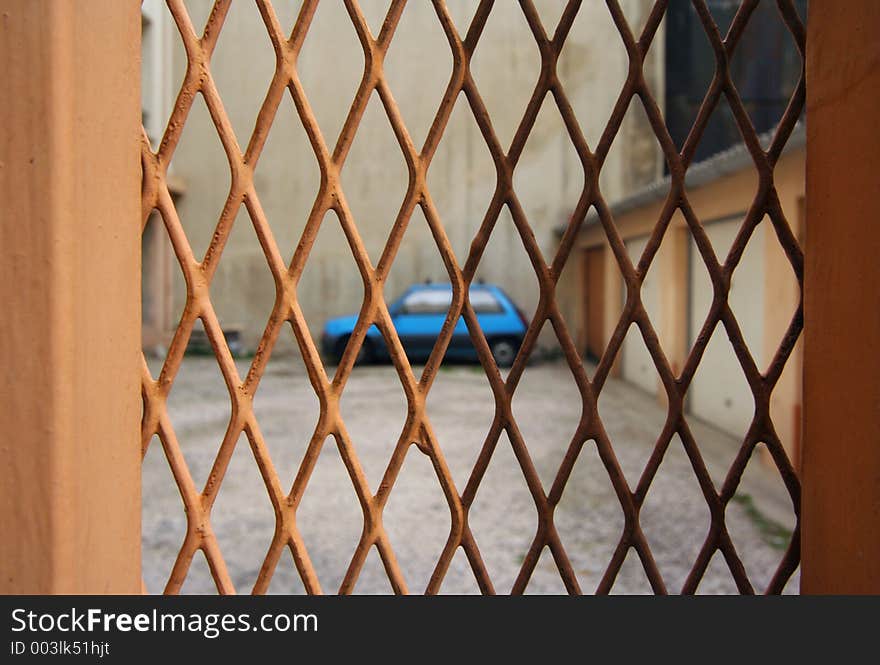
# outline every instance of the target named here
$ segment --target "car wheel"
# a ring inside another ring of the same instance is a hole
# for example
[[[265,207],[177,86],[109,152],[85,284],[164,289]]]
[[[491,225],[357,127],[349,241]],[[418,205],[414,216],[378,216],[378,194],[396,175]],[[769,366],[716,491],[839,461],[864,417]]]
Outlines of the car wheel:
[[[355,361],[355,365],[365,365],[370,364],[374,361],[374,356],[372,342],[368,339],[364,339]]]
[[[364,339],[354,363],[356,366],[369,364],[373,361],[374,357],[372,342],[368,339]],[[341,361],[342,357],[348,344],[350,337],[346,337],[338,342],[336,347],[335,358],[338,365]]]
[[[493,341],[490,345],[490,350],[494,360],[497,365],[504,368],[510,367],[513,363],[517,353],[517,346],[510,339],[499,339]]]

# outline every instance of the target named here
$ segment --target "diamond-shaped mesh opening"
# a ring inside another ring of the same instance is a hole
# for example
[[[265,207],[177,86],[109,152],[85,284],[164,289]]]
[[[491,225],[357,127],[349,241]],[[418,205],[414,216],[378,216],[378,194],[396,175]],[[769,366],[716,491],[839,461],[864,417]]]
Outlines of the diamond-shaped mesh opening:
[[[422,317],[439,317],[431,320],[437,329],[447,314],[452,302],[452,287],[446,288],[450,280],[448,273],[421,208],[417,207],[413,212],[385,284],[384,297],[390,308],[396,303],[403,305],[401,299],[410,287],[421,285],[443,291],[432,300],[430,296],[414,304],[418,306],[412,314]],[[431,351],[435,340],[429,337],[420,342],[416,339],[408,340],[404,336],[413,334],[415,330],[404,330],[399,326],[424,325],[429,319],[395,319],[395,326],[408,353],[412,350],[411,360],[424,362]],[[406,311],[392,312],[393,317],[407,316]]]
[[[179,591],[180,595],[201,595],[212,594],[216,590],[210,567],[206,557],[201,550],[197,550],[194,555],[188,569],[185,581]]]
[[[779,472],[774,466],[763,463],[769,454],[764,444],[759,442],[746,464],[741,480],[727,507],[726,521],[731,538],[736,545],[746,572],[757,593],[766,592],[781,563],[790,561],[791,557],[788,553],[796,524],[791,501],[786,499],[787,493]],[[772,591],[778,593],[778,588]]]
[[[628,60],[625,48],[616,31],[612,17],[606,7],[596,3],[584,3],[571,25],[570,32],[560,53],[557,69],[558,75],[576,115],[585,139],[591,148],[595,149],[607,126],[617,100],[616,95],[596,95],[595,91],[598,85],[607,85],[609,89],[619,91],[626,82]],[[545,28],[552,34],[553,26],[545,22]]]
[[[384,21],[389,11],[391,4],[390,0],[376,0],[372,2],[359,3],[359,9],[362,13],[368,27],[374,38],[378,37]]]
[[[297,511],[298,527],[321,587],[328,593],[334,593],[340,588],[350,561],[350,554],[354,549],[361,534],[363,520],[357,496],[334,439],[330,437],[325,441],[316,460],[312,460],[310,474]],[[308,463],[303,463],[304,472]]]
[[[145,535],[142,545],[142,565],[144,585],[149,593],[161,593],[169,578],[178,552],[186,534],[186,516],[182,506],[179,492],[158,436],[153,436],[143,460],[142,471],[142,528]]]
[[[660,378],[641,333],[636,325],[631,325],[621,346],[620,377],[626,385],[607,386],[598,399],[598,415],[613,445],[626,479],[631,487],[635,487],[641,476],[664,425],[665,414],[657,397],[658,390],[661,386]],[[631,417],[633,413],[640,413],[638,420]]]
[[[444,363],[433,381],[426,406],[426,413],[432,424],[436,438],[448,465],[453,480],[459,492],[463,492],[473,470],[479,454],[493,421],[496,409],[491,387],[480,365],[475,361],[460,364]]]
[[[356,318],[364,297],[364,285],[337,214],[329,210],[324,216],[316,235],[311,238],[308,253],[309,258],[300,275],[296,288],[297,299],[300,307],[314,313],[313,319],[306,323],[313,339],[320,339],[323,324],[332,318],[352,316]],[[345,331],[332,339],[328,348],[320,350],[325,354],[328,365],[335,365],[352,332],[346,327]],[[368,337],[372,345],[373,334]]]
[[[168,416],[189,473],[197,488],[202,489],[207,481],[217,453],[225,436],[230,421],[231,411],[226,386],[216,360],[212,356],[209,342],[203,341],[206,347],[188,357],[177,372],[168,400]],[[194,332],[204,334],[204,328],[199,320]]]
[[[657,355],[664,353],[659,336],[662,331],[662,268],[659,255],[655,254],[641,283],[638,295],[644,318],[641,326],[635,318],[641,315],[636,310],[632,323],[625,329],[616,357],[616,370],[621,378],[636,389],[622,394],[603,390],[598,401],[598,412],[619,457],[621,466],[631,487],[635,486],[641,476],[664,424],[664,416],[657,396],[666,394],[661,374],[658,370]],[[627,241],[624,246],[631,262],[637,267],[642,260],[647,259],[652,247],[652,237],[640,236]],[[642,416],[636,420],[631,417],[632,412],[639,412]]]
[[[342,184],[350,211],[355,220],[371,220],[357,227],[373,266],[377,265],[405,195],[408,181],[406,163],[384,110],[378,93],[374,92],[361,119],[360,129],[355,138],[342,172]],[[383,197],[377,197],[372,193],[378,190],[384,192]]]
[[[580,160],[568,134],[561,116],[552,98],[548,96],[542,105],[514,173],[513,183],[524,212],[536,230],[549,225],[555,227],[567,221],[584,186],[584,173]],[[549,252],[551,247],[543,248]]]
[[[691,468],[692,464],[678,435],[674,435],[669,443],[662,460],[653,477],[640,513],[643,530],[656,560],[660,572],[670,592],[679,592],[682,588],[710,529],[711,515],[705,500],[703,491]],[[691,482],[681,482],[682,477]]]
[[[271,9],[278,22],[281,34],[287,37],[291,35],[296,21],[301,12],[303,6],[307,4],[304,0],[288,0],[290,1],[273,3]]]
[[[528,447],[544,488],[549,489],[581,421],[582,399],[580,391],[572,371],[563,358],[558,342],[553,346],[548,346],[547,356],[526,369],[518,383],[511,404],[511,409],[521,434]],[[551,420],[546,419],[546,394],[551,391],[559,415]],[[554,340],[551,324],[545,323],[546,337]]]
[[[651,122],[643,102],[638,98],[633,98],[620,121],[620,125],[607,152],[600,177],[600,185],[605,196],[614,199],[624,198],[629,194],[640,191],[649,186],[659,194],[668,194],[672,183],[660,179],[666,166],[658,141],[651,129]],[[626,212],[622,212],[615,221],[619,223],[621,231],[629,235],[626,223]],[[638,264],[640,256],[631,256],[634,264]]]
[[[703,349],[700,362],[693,376],[688,396],[688,410],[693,417],[709,423],[739,442],[743,440],[755,414],[755,399],[742,364],[730,340],[729,332],[723,323],[719,321]],[[763,235],[757,234],[751,238],[731,279],[726,301],[737,320],[737,327],[743,343],[759,366],[763,365],[765,304],[763,287],[765,264]],[[707,322],[712,322],[711,312],[714,293],[706,267],[694,243],[691,252],[691,335],[695,345],[701,338]],[[741,221],[738,217],[710,222],[704,225],[705,234],[722,262],[740,233]],[[722,458],[730,461],[718,466],[714,476],[719,480],[725,474],[740,445],[731,443]],[[725,376],[723,384],[716,381],[718,376]]]
[[[383,522],[398,559],[404,577],[411,592],[420,593],[426,589],[438,559],[449,537],[451,523],[448,505],[430,460],[413,445],[403,462],[383,514]]]
[[[585,441],[567,475],[560,474],[565,481],[563,492],[555,511],[554,521],[564,548],[569,555],[572,567],[583,591],[589,593],[597,589],[608,567],[624,529],[624,514],[594,441]]]
[[[270,39],[265,34],[262,18],[256,4],[231,2],[224,21],[224,25],[211,58],[212,77],[222,99],[232,102],[225,110],[237,139],[243,150],[249,136],[253,130],[267,88],[272,78],[275,65],[275,57]],[[248,67],[236,66],[241,56],[240,44],[248,40]],[[265,36],[259,40],[250,40],[248,36],[261,33]]]
[[[282,554],[276,566],[270,583],[265,592],[271,595],[304,595],[306,591],[291,555],[285,550]]]
[[[205,30],[206,24],[214,9],[215,4],[214,0],[188,0],[184,3],[190,20],[197,35],[201,36]]]
[[[540,293],[540,287],[533,268],[529,254],[526,250],[509,208],[505,207],[501,210],[491,235],[483,250],[482,258],[476,274],[477,282],[482,281],[499,286],[513,298],[515,305],[521,310],[525,320],[531,322],[538,305]]]
[[[330,150],[335,145],[363,76],[364,60],[358,37],[343,3],[332,3],[320,2],[317,6],[305,33],[297,36],[304,39],[298,59],[297,72],[317,126]]]
[[[388,594],[393,591],[384,564],[376,547],[372,547],[367,553],[361,568],[359,574],[353,593],[360,595],[373,595]]]
[[[713,555],[706,569],[705,574],[698,587],[696,593],[702,595],[710,595],[733,594],[738,591],[736,582],[732,575],[722,552],[716,551]]]
[[[506,432],[502,432],[483,476],[469,515],[469,521],[489,577],[493,582],[498,593],[509,593],[519,574],[537,527],[537,517],[534,501],[523,479],[523,472],[513,450],[510,438]]]
[[[718,461],[713,471],[713,478],[719,486],[736,455],[754,416],[755,409],[754,398],[722,328],[713,333],[691,385],[688,404],[689,415],[688,419],[696,425],[697,421],[708,428],[707,437],[727,441],[726,445],[719,445],[719,451],[712,457]],[[715,372],[725,372],[728,378],[722,385],[712,378]]]
[[[186,173],[183,183],[186,193],[175,205],[190,248],[196,260],[201,260],[211,244],[218,221],[224,209],[231,184],[231,178],[228,160],[202,95],[196,95],[188,114],[169,167],[170,173]]]
[[[471,72],[491,118],[492,125],[504,150],[508,148],[528,104],[540,71],[540,55],[521,7],[511,3],[494,3],[471,62]]]
[[[463,549],[459,548],[455,552],[451,560],[445,576],[443,582],[441,593],[456,595],[476,595],[481,593],[479,586]]]
[[[768,321],[764,341],[764,348],[760,357],[755,358],[762,373],[769,369],[778,350],[785,344],[793,325],[797,325],[797,320],[801,307],[801,289],[799,280],[787,257],[769,217],[765,217],[755,229],[755,236],[762,236],[765,266],[772,266],[767,271],[766,278],[770,288],[764,302],[766,315],[772,318],[772,323]],[[785,371],[794,370],[795,363],[786,364]]]
[[[630,548],[627,553],[618,573],[613,587],[611,593],[617,595],[646,595],[654,592],[647,576],[643,565],[640,560],[637,552],[634,548]]]
[[[565,7],[565,3],[556,2],[553,0],[538,0],[533,3],[538,11],[538,15],[546,33],[552,35],[562,16]]]
[[[751,19],[743,30],[739,47],[730,60],[730,72],[743,106],[753,126],[764,139],[761,144],[765,150],[769,148],[770,140],[769,132],[779,124],[791,98],[797,90],[803,63],[794,37],[787,26],[776,3],[763,2],[758,4]],[[781,63],[777,71],[774,67],[772,76],[766,73],[766,65],[761,64],[769,61]],[[793,3],[796,7],[806,10],[806,0]]]
[[[224,479],[213,505],[211,520],[218,543],[231,573],[231,581],[238,592],[249,592],[256,582],[260,571],[260,562],[254,560],[252,553],[255,546],[261,550],[267,549],[273,538],[275,523],[275,516],[268,495],[261,501],[253,501],[249,498],[265,494],[263,490],[264,482],[253,456],[247,436],[243,433],[239,438],[225,466]]]
[[[312,157],[312,148],[290,95],[285,90],[280,92],[280,97],[274,119],[266,137],[254,175],[254,188],[263,211],[273,211],[266,218],[283,261],[289,262],[303,232],[320,186],[320,175],[318,166]]]
[[[541,553],[527,586],[524,591],[525,594],[534,595],[567,595],[567,591],[564,583],[559,574],[558,568],[551,552],[550,549],[545,547]]]
[[[754,339],[748,315],[752,252],[783,250],[795,281],[801,281],[802,251],[779,205],[772,172],[803,108],[801,45],[800,3],[780,0],[784,69],[795,72],[780,96],[788,106],[772,144],[760,143],[761,124],[734,69],[741,60],[755,60],[748,45],[768,3],[743,3],[732,17],[717,15],[718,3],[480,3],[289,3],[168,5],[178,27],[171,68],[183,81],[159,150],[144,143],[144,212],[159,210],[182,277],[174,287],[185,303],[161,373],[155,359],[144,374],[143,441],[154,439],[143,468],[147,474],[166,456],[187,526],[164,584],[166,591],[359,592],[470,590],[527,592],[783,591],[797,572],[798,549],[748,552],[752,538],[767,547],[745,497],[757,497],[755,469],[769,459],[774,496],[789,495],[788,526],[796,538],[799,486],[790,461],[791,435],[774,420],[792,417],[770,396],[783,384],[802,324],[799,308],[768,338]],[[441,356],[454,337],[453,325],[439,331],[424,368],[413,372],[389,302],[417,268],[453,285],[458,295],[483,278],[507,290],[524,314],[512,362],[492,344],[498,337],[467,297],[454,298],[450,324],[464,318],[471,364],[446,369]],[[697,160],[717,152],[718,136],[743,140],[760,187],[748,186],[746,232],[739,241],[714,236],[712,206],[687,172]],[[590,210],[587,234],[599,234],[608,286],[598,367],[580,363],[585,326],[561,306],[572,296],[560,283],[583,254],[578,242]],[[752,414],[731,437],[701,423],[694,400],[718,338],[734,360],[726,376],[743,378]],[[657,292],[685,228],[692,239],[690,271],[709,280],[698,296],[688,276],[692,313],[687,341],[658,313]],[[612,202],[663,172],[668,195],[641,244]],[[667,492],[715,516],[674,562],[662,520],[676,519]],[[683,65],[685,86],[660,85],[659,41],[683,15],[697,18],[666,66]],[[263,54],[257,74],[226,71],[252,34]],[[638,341],[653,394],[639,393],[623,382]],[[253,337],[253,360],[236,359],[224,329],[235,323]],[[240,505],[264,507],[259,528],[247,530],[234,505],[242,486],[250,488]],[[277,420],[272,405],[278,391],[315,396]],[[405,524],[419,518],[435,532],[424,559]],[[469,413],[444,408],[453,395],[472,397],[486,406]],[[235,288],[255,309],[239,321],[226,295]],[[183,356],[192,336],[206,338],[206,358]],[[275,380],[275,365],[295,357],[303,369]],[[547,451],[545,421],[565,431]],[[548,383],[535,416],[521,405],[540,398]],[[684,485],[664,486],[671,467]],[[373,345],[377,353],[372,366],[360,351]],[[460,412],[462,431],[448,425]]]
[[[428,170],[428,188],[439,217],[443,221],[450,244],[460,265],[466,261],[472,242],[479,229],[493,196],[497,179],[496,168],[466,99],[462,93],[457,99],[449,118],[441,140]]]
[[[286,491],[290,488],[319,417],[320,407],[319,401],[308,381],[306,366],[297,352],[284,354],[273,354],[262,367],[262,377],[253,399],[254,415],[282,486]],[[284,325],[280,331],[278,345],[282,343],[281,338],[289,338],[288,344],[293,344],[293,336],[289,326]]]
[[[449,16],[462,40],[464,39],[472,23],[477,6],[470,0],[448,0],[445,4]]]
[[[667,111],[666,118],[668,130],[677,148],[681,149],[697,120],[706,95],[716,73],[716,64],[710,41],[698,18],[697,12],[692,3],[671,3],[668,13],[668,22],[687,25],[686,29],[678,31],[676,49],[669,49],[668,67],[681,75],[667,84],[665,104]],[[725,35],[731,18],[729,11],[725,11],[724,24],[718,27]],[[710,147],[702,156],[715,152]],[[733,3],[724,3],[724,9]],[[713,111],[703,106],[703,110]]]
[[[396,35],[385,58],[384,69],[387,81],[416,149],[420,149],[435,118],[437,109],[442,99],[452,71],[452,59],[447,40],[441,25],[433,12],[427,12],[422,8],[411,5],[405,8],[396,30]],[[414,89],[420,90],[418,95],[409,94]]]
[[[275,283],[246,209],[242,205],[232,225],[224,253],[229,258],[219,262],[210,286],[211,302],[230,351],[234,356],[243,357],[253,354],[264,331],[265,322],[269,319],[276,299]],[[276,350],[281,353],[290,352],[292,348],[289,338],[277,341]],[[247,307],[243,312],[240,304],[242,297],[247,303]],[[199,348],[203,352],[208,350]]]
[[[349,435],[361,461],[371,490],[376,492],[400,436],[407,418],[407,405],[405,397],[394,376],[394,367],[385,365],[357,367],[348,379],[340,403],[340,411]]]

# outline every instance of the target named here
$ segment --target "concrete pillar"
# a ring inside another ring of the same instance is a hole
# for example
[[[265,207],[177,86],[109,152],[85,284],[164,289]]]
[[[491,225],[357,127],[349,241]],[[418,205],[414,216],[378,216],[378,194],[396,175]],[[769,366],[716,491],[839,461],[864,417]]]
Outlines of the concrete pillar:
[[[880,4],[875,0],[812,0],[809,11],[808,62],[806,247],[805,285],[803,491],[802,514],[802,593],[880,593],[880,338],[880,227],[877,222],[880,203],[880,132],[875,121],[880,102]]]
[[[0,593],[140,593],[140,144],[140,3],[135,0],[0,0],[0,167],[0,300],[3,304],[0,331]]]

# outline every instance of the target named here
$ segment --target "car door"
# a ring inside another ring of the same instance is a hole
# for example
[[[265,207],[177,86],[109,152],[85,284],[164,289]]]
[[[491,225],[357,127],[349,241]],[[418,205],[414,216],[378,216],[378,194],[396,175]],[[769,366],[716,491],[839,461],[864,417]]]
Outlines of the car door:
[[[439,288],[417,288],[405,295],[392,318],[396,330],[408,357],[415,359],[426,359],[433,349],[447,315],[451,302],[451,290]]]
[[[475,286],[471,288],[469,298],[481,328],[488,338],[506,329],[505,322],[507,315],[505,308],[496,295],[491,292],[488,288]],[[448,356],[457,359],[476,359],[476,351],[464,318],[460,317],[457,322],[449,348]]]
[[[490,342],[493,337],[502,336],[508,337],[512,331],[511,322],[511,315],[497,296],[489,288],[472,288],[470,292],[470,301],[484,334]]]

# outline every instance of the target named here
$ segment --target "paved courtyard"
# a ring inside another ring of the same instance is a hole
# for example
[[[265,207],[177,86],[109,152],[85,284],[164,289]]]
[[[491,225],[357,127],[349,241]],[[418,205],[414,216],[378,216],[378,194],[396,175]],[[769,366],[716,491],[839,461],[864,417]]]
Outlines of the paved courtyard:
[[[668,590],[679,591],[707,533],[710,515],[680,441],[674,438],[641,511],[641,523]],[[536,510],[507,439],[503,435],[470,512],[470,524],[497,592],[509,592],[537,526]],[[555,516],[558,531],[585,593],[594,591],[607,565],[624,525],[621,509],[593,444],[582,450]],[[384,523],[411,592],[423,592],[449,532],[449,510],[428,458],[412,447],[384,512]],[[334,592],[342,581],[362,528],[362,513],[335,444],[326,442],[298,513],[298,523],[324,592]],[[251,590],[273,534],[274,514],[246,439],[241,437],[215,504],[212,521],[232,578],[240,594]],[[794,520],[791,503],[778,474],[754,454],[737,494],[727,509],[727,526],[756,590],[763,591],[783,554]],[[545,488],[550,485],[577,424],[582,402],[567,366],[548,361],[528,366],[513,401],[513,411]],[[428,413],[459,491],[463,489],[494,414],[493,396],[480,366],[442,368],[429,395]],[[287,488],[292,482],[317,419],[318,404],[298,358],[272,359],[257,394],[255,410],[279,475]],[[340,407],[372,488],[377,487],[406,418],[406,401],[394,370],[390,365],[356,368],[345,389]],[[211,357],[187,357],[169,398],[170,416],[198,487],[203,486],[228,422],[230,403],[216,363]],[[150,593],[162,591],[185,533],[185,513],[157,438],[145,459],[143,482],[144,579]],[[664,422],[665,410],[651,397],[618,380],[608,380],[600,399],[600,412],[630,486],[634,487]],[[690,422],[716,486],[720,484],[739,447],[735,439],[697,421]],[[545,549],[526,592],[563,594],[564,588],[549,552]],[[651,593],[635,551],[630,552],[613,588],[614,593]],[[443,583],[443,593],[476,593],[478,589],[462,551],[458,552]],[[704,593],[737,593],[735,584],[720,554],[715,555],[698,590]],[[374,549],[368,557],[355,590],[359,593],[388,593],[391,589]],[[274,576],[270,593],[303,593],[291,556],[285,553]],[[215,589],[202,554],[196,553],[183,593],[213,593]],[[785,591],[797,591],[797,573]],[[248,360],[240,360],[239,372],[246,374]],[[149,361],[155,376],[160,361]]]

